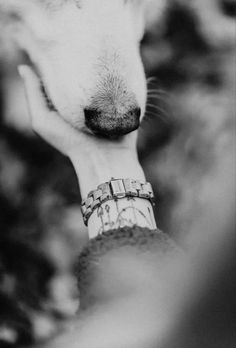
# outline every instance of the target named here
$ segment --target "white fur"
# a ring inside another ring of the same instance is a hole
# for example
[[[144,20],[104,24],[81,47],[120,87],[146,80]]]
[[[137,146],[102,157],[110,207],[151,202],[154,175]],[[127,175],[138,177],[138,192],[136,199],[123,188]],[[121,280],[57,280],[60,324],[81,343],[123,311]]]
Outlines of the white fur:
[[[142,37],[144,29],[143,6],[146,1],[136,0],[92,0],[76,1],[72,0],[56,1],[56,7],[52,1],[42,1],[12,0],[8,1],[0,0],[0,10],[8,20],[8,27],[20,46],[28,53],[37,68],[49,95],[60,114],[74,126],[81,129],[84,125],[83,109],[89,106],[95,96],[100,94],[109,93],[109,88],[118,88],[115,83],[122,85],[123,93],[131,97],[122,99],[122,95],[118,96],[117,102],[124,112],[129,109],[130,105],[135,102],[141,109],[143,114],[145,109],[146,95],[146,85],[144,72],[139,51],[139,42]]]

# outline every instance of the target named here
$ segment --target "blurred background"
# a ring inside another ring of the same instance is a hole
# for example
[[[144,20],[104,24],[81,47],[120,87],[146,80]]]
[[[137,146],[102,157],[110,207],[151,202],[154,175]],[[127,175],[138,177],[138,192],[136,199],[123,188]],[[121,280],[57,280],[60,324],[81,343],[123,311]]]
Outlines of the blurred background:
[[[158,227],[167,233],[189,253],[194,261],[196,274],[192,281],[196,288],[201,284],[193,304],[187,310],[164,347],[216,347],[229,348],[235,345],[236,324],[233,320],[235,300],[235,253],[233,249],[235,230],[235,122],[236,64],[235,60],[236,44],[236,0],[177,0],[167,1],[155,0],[150,10],[148,27],[141,47],[148,83],[148,103],[146,115],[140,130],[138,147],[140,159],[148,179],[153,185],[157,199],[155,210]],[[16,72],[17,63],[23,59],[9,42],[0,36],[0,347],[15,347],[26,346],[53,335],[60,324],[73,316],[77,306],[78,296],[73,275],[75,263],[79,253],[86,244],[87,239],[80,211],[80,195],[76,178],[72,167],[68,160],[31,132],[21,81]]]

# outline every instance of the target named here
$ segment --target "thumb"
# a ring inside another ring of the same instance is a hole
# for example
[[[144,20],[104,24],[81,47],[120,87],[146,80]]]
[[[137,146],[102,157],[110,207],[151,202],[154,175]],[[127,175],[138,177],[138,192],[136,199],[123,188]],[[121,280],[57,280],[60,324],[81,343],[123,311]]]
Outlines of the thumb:
[[[25,65],[22,65],[18,67],[18,71],[23,81],[27,102],[29,109],[30,117],[31,115],[32,124],[34,127],[34,124],[38,124],[39,119],[43,117],[49,113],[50,112],[45,101],[42,93],[40,80],[30,67]]]
[[[36,133],[37,133],[49,143],[60,151],[66,155],[68,155],[69,150],[80,140],[77,133],[69,124],[64,121],[56,111],[52,111],[49,109],[47,104],[42,93],[40,81],[37,76],[30,67],[23,65],[25,66],[19,66],[18,69],[19,73],[23,80],[27,102],[32,123],[32,127]]]

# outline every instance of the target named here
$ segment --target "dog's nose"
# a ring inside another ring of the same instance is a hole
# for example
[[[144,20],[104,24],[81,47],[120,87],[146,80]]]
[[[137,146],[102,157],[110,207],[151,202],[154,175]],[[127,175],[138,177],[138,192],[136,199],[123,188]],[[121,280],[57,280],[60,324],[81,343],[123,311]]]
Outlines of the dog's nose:
[[[84,111],[85,118],[85,122],[86,126],[96,134],[107,137],[116,137],[127,134],[135,130],[139,127],[140,122],[141,110],[139,107],[133,107],[125,113],[121,114],[114,112],[109,113],[97,109],[91,108],[86,108]]]

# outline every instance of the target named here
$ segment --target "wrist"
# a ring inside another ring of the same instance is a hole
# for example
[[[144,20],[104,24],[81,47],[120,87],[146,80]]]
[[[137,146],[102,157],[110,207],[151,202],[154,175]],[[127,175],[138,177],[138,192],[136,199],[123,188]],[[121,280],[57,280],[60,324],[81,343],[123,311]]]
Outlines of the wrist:
[[[138,160],[137,153],[134,151],[124,150],[120,151],[114,151],[100,154],[99,150],[97,153],[91,153],[86,156],[71,156],[70,158],[71,160],[78,178],[82,197],[85,198],[90,191],[95,189],[99,184],[109,181],[112,177],[117,178],[132,178],[138,180],[145,181],[145,176],[142,168]]]

